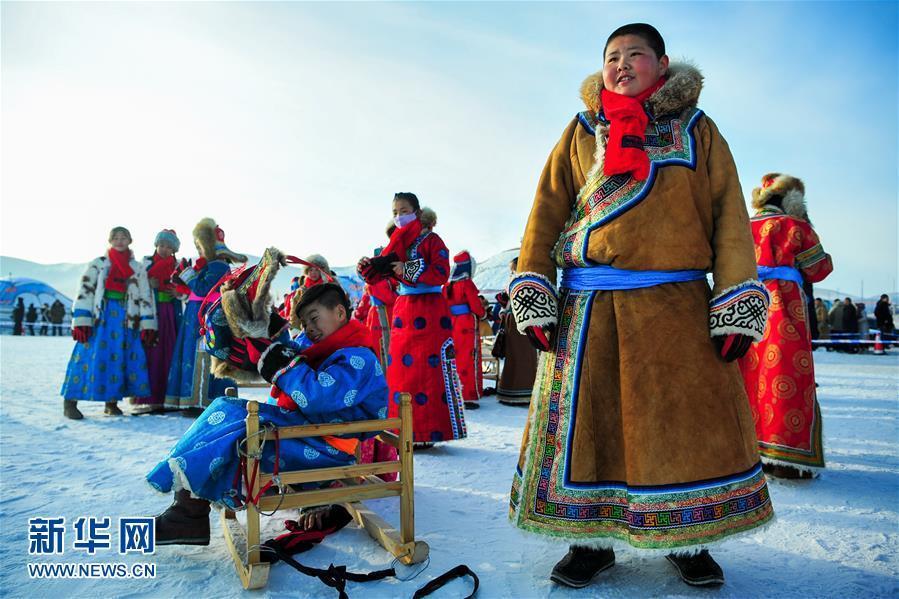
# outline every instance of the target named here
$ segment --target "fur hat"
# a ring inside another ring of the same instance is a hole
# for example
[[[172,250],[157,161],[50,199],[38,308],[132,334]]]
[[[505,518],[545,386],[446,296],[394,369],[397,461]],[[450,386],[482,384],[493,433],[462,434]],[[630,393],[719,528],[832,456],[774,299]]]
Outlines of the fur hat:
[[[224,232],[216,223],[212,218],[204,218],[193,228],[193,237],[197,244],[201,255],[209,261],[220,258],[228,262],[247,262],[247,256],[233,252],[225,245],[224,238]]]
[[[423,207],[421,210],[421,214],[419,218],[421,222],[423,228],[432,229],[437,223],[437,217],[436,212],[432,209],[428,207]]]
[[[805,187],[801,180],[792,176],[775,172],[766,174],[762,177],[761,186],[752,190],[752,207],[760,211],[765,205],[773,202],[780,205],[785,214],[806,220],[808,216],[805,201]]]
[[[311,263],[319,267],[323,271],[327,274],[331,273],[328,261],[320,254],[313,254],[306,257],[306,261]]]
[[[159,246],[162,242],[168,245],[176,252],[178,252],[180,248],[180,241],[177,236],[176,232],[172,229],[162,229],[156,236],[154,242],[154,246]]]
[[[474,276],[476,266],[476,262],[467,250],[463,250],[454,256],[453,260],[454,264],[451,280],[456,281],[465,278],[470,278]]]

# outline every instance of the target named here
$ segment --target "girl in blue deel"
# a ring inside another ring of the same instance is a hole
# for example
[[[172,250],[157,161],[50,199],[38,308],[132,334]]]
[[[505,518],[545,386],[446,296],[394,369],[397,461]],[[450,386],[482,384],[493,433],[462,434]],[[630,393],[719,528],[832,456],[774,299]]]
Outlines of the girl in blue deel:
[[[116,402],[128,396],[144,397],[151,392],[143,343],[150,347],[156,340],[157,321],[146,270],[129,249],[132,241],[130,232],[125,227],[115,227],[110,231],[108,252],[90,262],[81,280],[73,307],[72,336],[76,343],[69,362],[61,392],[64,399],[64,417],[77,420],[84,418],[76,406],[79,400],[105,402],[105,415],[116,416],[123,415]]]
[[[371,346],[370,333],[361,322],[352,320],[349,299],[339,284],[327,283],[308,289],[294,309],[311,344],[304,349],[292,342],[272,344],[259,359],[258,371],[271,385],[271,403],[259,404],[260,425],[290,426],[387,418],[387,387],[383,370]],[[175,492],[173,505],[156,518],[156,544],[208,545],[210,503],[233,508],[240,489],[233,484],[240,461],[236,447],[246,436],[246,400],[219,396],[199,417],[162,461],[147,476],[148,483],[161,493]],[[356,444],[374,433],[281,440],[279,468],[284,471],[349,465],[355,461]],[[270,472],[275,459],[275,443],[266,443],[263,450],[262,462]]]

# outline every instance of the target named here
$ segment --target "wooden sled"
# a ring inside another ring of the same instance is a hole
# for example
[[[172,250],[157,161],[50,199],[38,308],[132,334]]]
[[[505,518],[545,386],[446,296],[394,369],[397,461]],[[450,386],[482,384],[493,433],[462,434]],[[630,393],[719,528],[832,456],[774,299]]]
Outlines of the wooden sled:
[[[344,487],[297,491],[287,489],[282,497],[276,494],[262,497],[256,506],[248,502],[245,527],[237,520],[234,511],[224,510],[222,516],[224,536],[244,589],[263,588],[267,583],[270,565],[260,560],[260,512],[342,503],[357,522],[391,554],[407,565],[424,561],[430,552],[427,543],[414,540],[414,505],[411,396],[404,392],[400,397],[400,418],[284,427],[278,429],[279,439],[285,439],[380,431],[379,439],[397,448],[398,460],[376,463],[280,472],[279,476],[283,484],[336,481],[342,482]],[[260,455],[258,403],[251,400],[247,404],[247,471],[253,473]],[[361,502],[366,500],[393,496],[400,497],[400,528],[399,532]],[[251,484],[255,491],[272,479],[272,474],[263,472],[259,461],[259,470]],[[386,483],[375,475],[400,472],[400,481]],[[237,397],[236,388],[229,388],[226,393],[229,397]]]
[[[483,378],[486,380],[498,381],[500,374],[500,362],[497,358],[493,357],[492,352],[495,340],[495,336],[481,337],[481,365]]]

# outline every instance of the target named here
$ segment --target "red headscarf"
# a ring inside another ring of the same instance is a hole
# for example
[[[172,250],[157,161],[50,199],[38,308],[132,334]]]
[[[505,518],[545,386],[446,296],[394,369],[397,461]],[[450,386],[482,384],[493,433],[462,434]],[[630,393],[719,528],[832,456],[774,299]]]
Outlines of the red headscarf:
[[[610,130],[604,160],[604,174],[609,176],[631,172],[635,179],[647,180],[650,169],[650,161],[643,147],[645,132],[649,121],[649,117],[643,107],[644,102],[664,85],[666,78],[662,77],[654,84],[636,96],[628,96],[602,89],[601,98],[603,111],[610,124]]]
[[[116,291],[124,294],[127,289],[127,280],[135,273],[130,265],[131,251],[126,249],[123,253],[110,247],[107,254],[110,260],[110,266],[105,286],[105,290]]]
[[[374,353],[370,330],[363,324],[356,320],[349,320],[345,325],[330,335],[300,352],[306,363],[313,369],[318,369],[322,362],[338,350],[350,347],[366,347]],[[297,405],[291,397],[273,385],[270,393],[271,397],[277,399],[277,404],[284,409],[297,410]]]

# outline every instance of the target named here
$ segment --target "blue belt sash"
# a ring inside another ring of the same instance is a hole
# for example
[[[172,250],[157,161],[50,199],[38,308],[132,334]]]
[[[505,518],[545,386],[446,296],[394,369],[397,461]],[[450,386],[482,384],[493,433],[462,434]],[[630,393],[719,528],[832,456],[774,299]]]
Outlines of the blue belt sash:
[[[425,285],[419,286],[418,285],[412,286],[401,283],[398,289],[397,293],[402,296],[409,295],[417,295],[437,293],[438,294],[442,293],[442,286],[429,286]]]
[[[801,286],[804,284],[800,271],[793,267],[787,266],[769,267],[760,265],[758,268],[758,276],[761,281],[775,279],[791,281]]]
[[[563,268],[560,287],[576,291],[605,290],[625,290],[645,288],[671,283],[686,282],[706,279],[706,270],[676,270],[672,271],[636,270],[619,269],[608,265],[598,265],[590,267]]]
[[[469,305],[465,304],[457,304],[455,305],[450,305],[450,311],[452,315],[458,316],[472,313]]]

